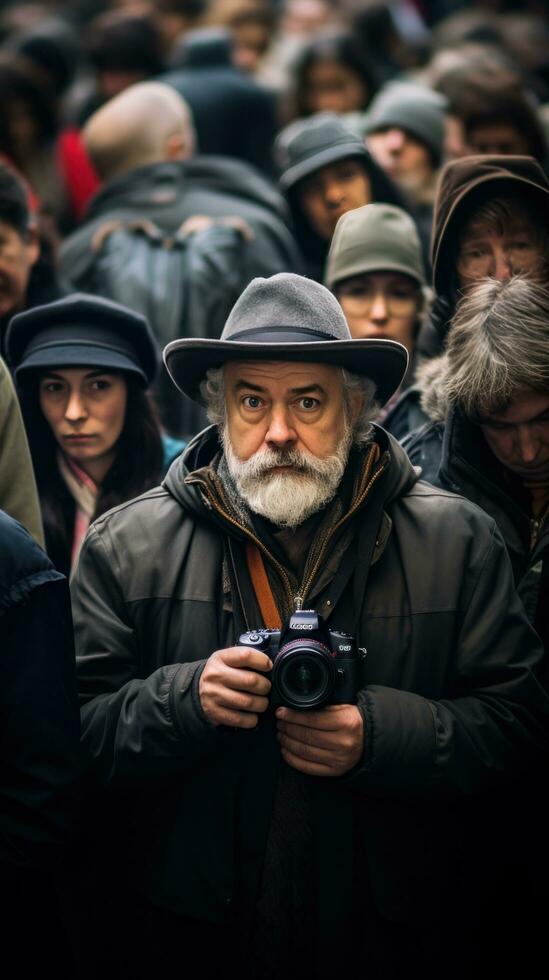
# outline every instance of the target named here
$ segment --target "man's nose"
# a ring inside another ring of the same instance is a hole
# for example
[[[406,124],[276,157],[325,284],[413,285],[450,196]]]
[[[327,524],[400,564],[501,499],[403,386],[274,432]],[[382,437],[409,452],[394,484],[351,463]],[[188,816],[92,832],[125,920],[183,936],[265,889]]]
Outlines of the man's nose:
[[[370,319],[377,322],[386,321],[388,318],[388,309],[386,297],[382,293],[378,293],[374,296],[370,310]]]
[[[269,425],[265,437],[265,442],[271,446],[282,448],[294,445],[297,440],[297,434],[288,416],[286,411],[281,409],[273,411],[269,421]]]
[[[72,391],[69,396],[64,414],[67,421],[76,422],[86,418],[87,417],[87,413],[84,401],[78,391]]]
[[[492,275],[497,281],[505,281],[511,278],[513,273],[510,259],[506,252],[498,247],[494,253],[492,265],[493,270]]]

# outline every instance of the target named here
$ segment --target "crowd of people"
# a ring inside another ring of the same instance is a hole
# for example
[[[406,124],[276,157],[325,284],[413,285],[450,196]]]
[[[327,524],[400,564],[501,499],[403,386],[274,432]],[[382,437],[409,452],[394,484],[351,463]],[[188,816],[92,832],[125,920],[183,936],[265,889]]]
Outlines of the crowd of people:
[[[247,980],[322,980],[343,975],[385,980],[443,971],[449,979],[532,976],[543,958],[549,874],[545,788],[549,737],[549,17],[539,0],[170,0],[47,0],[0,4],[0,883],[3,956],[24,977],[52,968],[61,980],[144,980],[166,968],[209,980],[228,974]]]

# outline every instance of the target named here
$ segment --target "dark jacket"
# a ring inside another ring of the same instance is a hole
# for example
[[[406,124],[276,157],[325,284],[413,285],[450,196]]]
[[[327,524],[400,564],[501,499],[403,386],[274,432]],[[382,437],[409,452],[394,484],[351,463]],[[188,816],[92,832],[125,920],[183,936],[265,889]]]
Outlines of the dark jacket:
[[[0,510],[0,632],[1,636],[0,673],[0,867],[52,868],[67,845],[73,821],[73,793],[78,766],[79,719],[77,709],[71,613],[67,582],[21,525]]]
[[[255,237],[248,254],[249,278],[294,269],[299,263],[299,255],[288,225],[288,213],[281,195],[254,170],[243,162],[228,158],[196,156],[187,161],[154,164],[139,168],[115,178],[105,184],[91,201],[82,226],[64,242],[61,255],[61,269],[68,281],[79,287],[89,274],[94,261],[94,235],[106,221],[133,221],[137,218],[150,220],[166,234],[173,234],[187,218],[197,215],[219,218],[236,215],[248,223]]]
[[[253,165],[269,175],[273,172],[272,146],[277,131],[276,100],[273,92],[261,86],[249,75],[234,66],[231,57],[231,39],[222,37],[219,31],[200,32],[197,38],[185,37],[182,52],[170,72],[160,76],[160,81],[171,86],[183,97],[190,107],[196,131],[199,153],[236,157]]]
[[[486,443],[479,427],[469,421],[456,410],[452,410],[444,421],[430,421],[404,439],[403,444],[413,464],[421,467],[422,478],[431,484],[462,495],[479,506],[494,519],[505,541],[513,569],[515,583],[524,604],[530,620],[543,635],[546,650],[549,649],[549,634],[546,627],[545,610],[549,589],[549,513],[541,521],[532,518],[529,495],[519,480],[496,459]],[[545,681],[549,683],[549,665],[545,665]]]
[[[534,674],[542,652],[515,594],[505,548],[493,522],[469,502],[421,483],[399,445],[380,429],[376,433],[382,456],[372,479],[354,500],[356,513],[308,559],[306,598],[335,627],[353,631],[367,649],[365,685],[358,696],[366,730],[363,761],[341,780],[311,779],[313,834],[317,842],[317,977],[332,975],[350,926],[354,950],[345,961],[357,965],[367,945],[366,910],[407,927],[445,919],[450,901],[466,902],[459,883],[463,824],[474,814],[477,840],[485,840],[479,795],[523,763],[542,743],[547,702]],[[280,760],[269,712],[254,733],[214,729],[202,713],[197,687],[205,661],[214,650],[232,645],[242,630],[262,623],[242,553],[250,534],[219,503],[204,471],[218,448],[215,429],[203,433],[172,466],[162,486],[100,518],[90,530],[72,583],[84,745],[89,767],[106,790],[124,794],[124,834],[139,889],[157,906],[196,921],[246,923],[256,899]],[[266,564],[288,604],[297,587],[271,552]],[[367,571],[356,558],[374,550],[366,593],[361,587]],[[466,916],[481,890],[467,878]]]
[[[480,207],[490,200],[510,194],[519,195],[526,202],[530,202],[542,220],[549,220],[549,181],[540,165],[533,157],[517,156],[475,155],[453,161],[445,166],[440,175],[434,207],[431,246],[431,258],[435,299],[430,316],[421,330],[418,341],[418,354],[424,357],[437,356],[442,350],[459,295],[456,268],[460,233],[470,216]]]

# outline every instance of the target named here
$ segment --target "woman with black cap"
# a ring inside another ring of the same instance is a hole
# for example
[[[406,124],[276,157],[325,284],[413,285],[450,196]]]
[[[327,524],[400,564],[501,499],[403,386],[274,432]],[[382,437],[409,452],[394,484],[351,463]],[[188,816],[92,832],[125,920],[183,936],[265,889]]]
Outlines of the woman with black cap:
[[[157,364],[155,344],[144,317],[110,301],[83,294],[76,294],[18,315],[11,321],[6,338],[7,355],[19,389],[40,498],[48,554],[59,569],[67,574],[74,565],[89,523],[105,511],[155,486],[162,474],[163,454],[162,438],[155,410],[145,390],[153,379]]]

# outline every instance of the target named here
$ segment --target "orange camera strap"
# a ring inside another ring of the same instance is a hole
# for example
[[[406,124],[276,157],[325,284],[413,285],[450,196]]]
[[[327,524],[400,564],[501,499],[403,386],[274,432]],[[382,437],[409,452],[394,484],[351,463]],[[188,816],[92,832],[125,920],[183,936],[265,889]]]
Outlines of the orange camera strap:
[[[249,541],[246,545],[246,559],[249,572],[262,617],[264,626],[273,629],[280,629],[282,625],[281,618],[270,585],[262,556],[258,548]]]

